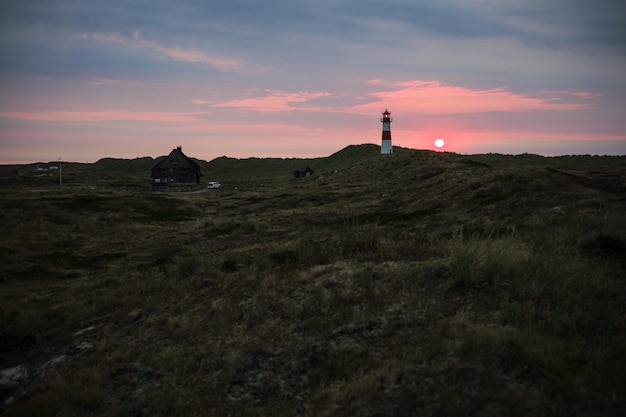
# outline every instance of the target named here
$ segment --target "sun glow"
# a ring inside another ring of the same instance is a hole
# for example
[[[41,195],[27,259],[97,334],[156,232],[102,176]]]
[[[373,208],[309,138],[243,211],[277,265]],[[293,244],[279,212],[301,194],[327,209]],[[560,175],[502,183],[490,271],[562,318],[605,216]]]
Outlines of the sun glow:
[[[444,140],[441,138],[437,138],[434,142],[435,147],[440,149],[443,148],[444,144]]]

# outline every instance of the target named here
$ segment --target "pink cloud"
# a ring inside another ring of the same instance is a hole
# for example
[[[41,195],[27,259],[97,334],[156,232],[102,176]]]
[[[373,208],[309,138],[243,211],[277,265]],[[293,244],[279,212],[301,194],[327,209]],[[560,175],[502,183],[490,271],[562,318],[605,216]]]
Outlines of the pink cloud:
[[[78,36],[79,39],[88,40],[105,43],[116,43],[151,50],[166,58],[173,59],[178,61],[203,64],[208,65],[223,71],[245,73],[256,73],[269,71],[273,68],[270,66],[253,64],[241,59],[227,57],[211,53],[197,49],[183,48],[176,46],[166,46],[141,38],[138,32],[134,32],[132,39],[116,33],[111,34],[96,32],[92,33],[88,32],[81,32]]]
[[[374,79],[370,79],[366,81],[366,84],[373,85],[380,85],[385,83],[384,79],[380,78],[376,78]]]
[[[582,91],[560,90],[548,90],[541,93],[552,96],[556,96],[560,98],[571,97],[575,97],[585,99],[585,100],[601,97],[601,94],[590,92]]]
[[[378,112],[383,108],[396,109],[402,109],[403,113],[432,114],[452,114],[494,112],[520,112],[534,110],[552,110],[565,111],[585,108],[585,104],[578,102],[561,102],[562,98],[577,96],[586,99],[594,97],[593,93],[577,92],[553,92],[552,96],[541,98],[512,92],[504,88],[497,88],[482,90],[475,90],[465,87],[443,85],[437,81],[412,80],[391,84],[391,89],[370,93],[369,97],[374,98],[372,102],[347,108],[346,112],[358,114],[370,114]],[[367,82],[372,85],[378,85],[378,83]]]
[[[119,79],[96,77],[92,77],[84,82],[91,85],[102,86],[118,86],[127,85],[145,87],[162,87],[166,84],[161,83],[147,82],[140,80]]]
[[[232,100],[223,102],[216,105],[218,107],[237,107],[259,112],[276,112],[300,110],[313,111],[321,111],[326,109],[314,106],[302,105],[312,100],[332,96],[327,92],[286,92],[270,90],[265,90],[265,95],[260,97]]]
[[[252,73],[265,72],[273,69],[269,66],[264,66],[251,64],[243,60],[223,57],[215,54],[211,54],[195,49],[187,49],[176,47],[162,47],[150,42],[146,44],[146,40],[143,43],[152,48],[161,54],[169,58],[185,62],[205,64],[219,69],[225,71]]]
[[[309,104],[312,100],[337,96],[327,92],[288,92],[272,90],[265,90],[263,95],[256,97],[230,100],[216,104],[216,107],[236,107],[256,112],[279,112],[300,110],[313,112],[326,111],[336,111],[354,114],[366,115],[377,114],[384,108],[401,109],[404,114],[463,114],[493,112],[522,112],[534,110],[547,110],[566,111],[583,109],[589,104],[584,102],[597,96],[593,93],[578,91],[541,91],[533,95],[516,93],[502,87],[489,89],[471,89],[466,87],[442,85],[439,81],[412,80],[388,84],[386,89],[382,89],[385,84],[384,78],[366,80],[365,83],[380,90],[365,95],[366,104],[342,106],[316,106]]]
[[[116,110],[92,111],[72,111],[52,110],[50,111],[33,111],[11,112],[0,112],[0,117],[10,119],[30,121],[57,122],[92,122],[115,121],[141,121],[173,123],[182,122],[194,122],[200,120],[199,116],[206,114],[205,112],[152,112],[138,111]]]

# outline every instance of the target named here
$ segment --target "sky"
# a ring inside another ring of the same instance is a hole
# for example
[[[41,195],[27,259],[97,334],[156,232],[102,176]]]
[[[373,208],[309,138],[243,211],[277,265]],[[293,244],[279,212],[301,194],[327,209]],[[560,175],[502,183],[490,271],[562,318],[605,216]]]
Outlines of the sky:
[[[269,0],[0,0],[0,164],[56,161],[93,162],[105,157],[119,158],[158,157],[181,145],[185,155],[208,161],[218,157],[325,157],[349,145],[381,142],[381,113],[390,110],[393,146],[432,150],[437,137],[445,140],[444,151],[466,154],[485,153],[559,155],[626,155],[626,0]]]

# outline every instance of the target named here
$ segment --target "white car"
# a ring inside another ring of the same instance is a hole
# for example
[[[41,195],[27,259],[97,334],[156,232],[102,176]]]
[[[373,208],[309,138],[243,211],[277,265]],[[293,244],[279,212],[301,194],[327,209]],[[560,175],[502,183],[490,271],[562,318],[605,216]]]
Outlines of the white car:
[[[221,184],[219,182],[213,181],[209,181],[207,187],[209,189],[217,189],[221,187]]]

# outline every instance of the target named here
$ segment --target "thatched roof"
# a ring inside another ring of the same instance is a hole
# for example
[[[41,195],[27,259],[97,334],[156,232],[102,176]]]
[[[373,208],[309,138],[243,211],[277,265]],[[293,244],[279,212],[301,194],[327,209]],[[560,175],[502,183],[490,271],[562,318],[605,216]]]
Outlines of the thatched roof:
[[[152,169],[152,173],[160,169],[177,168],[188,168],[199,173],[201,169],[200,165],[185,155],[182,151],[182,147],[178,146],[177,148],[173,149],[169,155],[158,162]]]

